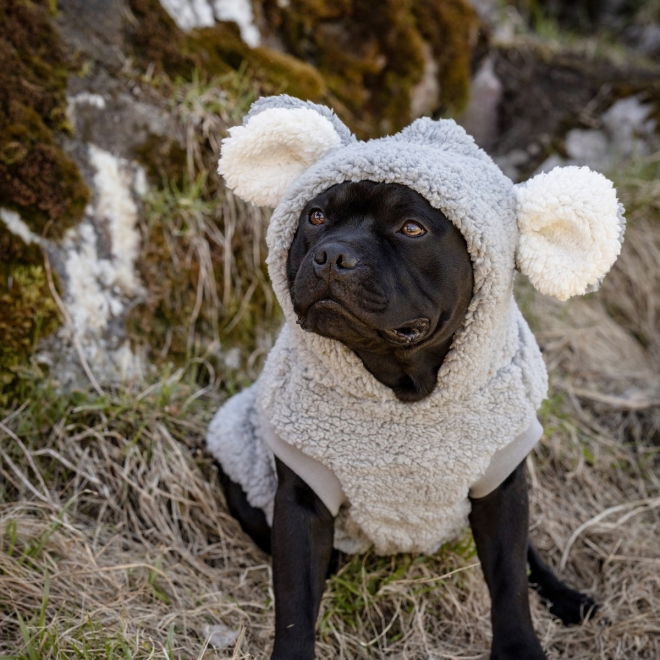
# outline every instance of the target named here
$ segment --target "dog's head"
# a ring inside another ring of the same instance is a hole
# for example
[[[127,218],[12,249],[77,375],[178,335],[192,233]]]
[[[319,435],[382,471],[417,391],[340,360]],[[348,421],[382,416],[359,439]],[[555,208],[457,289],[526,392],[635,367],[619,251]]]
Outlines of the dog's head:
[[[404,185],[364,182],[336,184],[310,200],[301,213],[287,260],[287,278],[295,312],[303,328],[340,341],[356,352],[377,378],[394,389],[399,398],[407,400],[422,398],[433,389],[435,375],[453,334],[461,324],[471,297],[473,283],[472,268],[464,238],[443,213],[433,207],[418,193]],[[407,365],[407,369],[394,373],[396,363]],[[405,377],[403,371],[419,374],[416,378]],[[428,372],[428,383],[422,376]]]
[[[606,178],[585,168],[565,167],[514,185],[461,128],[451,120],[420,119],[393,136],[359,142],[329,108],[285,96],[261,99],[253,105],[242,126],[233,127],[223,143],[219,169],[229,187],[247,201],[275,208],[268,231],[269,274],[288,323],[299,322],[312,333],[293,331],[292,340],[311,350],[326,371],[328,387],[344,387],[346,374],[354,373],[355,352],[368,370],[404,400],[417,400],[433,390],[437,381],[452,396],[462,396],[486,383],[498,360],[515,315],[512,298],[514,270],[522,271],[539,291],[563,299],[595,289],[616,258],[622,245],[623,219],[614,188]],[[361,386],[380,398],[383,385],[362,378]]]

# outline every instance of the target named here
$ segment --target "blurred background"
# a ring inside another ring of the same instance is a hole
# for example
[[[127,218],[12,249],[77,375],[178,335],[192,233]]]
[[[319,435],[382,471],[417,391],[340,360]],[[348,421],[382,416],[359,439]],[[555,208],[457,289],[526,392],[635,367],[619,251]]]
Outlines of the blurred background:
[[[0,0],[0,653],[18,658],[119,657],[266,657],[273,625],[268,559],[250,546],[226,510],[202,443],[206,424],[220,402],[256,377],[281,321],[264,267],[267,210],[251,208],[227,192],[215,171],[220,140],[260,94],[286,93],[330,105],[360,138],[392,134],[420,116],[452,117],[464,126],[514,181],[562,164],[586,164],[612,177],[627,210],[628,226],[622,255],[598,293],[561,305],[536,293],[521,279],[517,284],[519,304],[540,341],[550,370],[552,393],[540,414],[547,435],[529,460],[532,486],[532,536],[561,574],[603,604],[598,619],[578,629],[564,629],[534,600],[535,625],[550,658],[660,658],[658,439],[660,435],[660,4],[659,0],[382,0]],[[489,648],[488,600],[468,533],[434,557],[346,558],[324,601],[319,632],[320,658],[480,658]]]

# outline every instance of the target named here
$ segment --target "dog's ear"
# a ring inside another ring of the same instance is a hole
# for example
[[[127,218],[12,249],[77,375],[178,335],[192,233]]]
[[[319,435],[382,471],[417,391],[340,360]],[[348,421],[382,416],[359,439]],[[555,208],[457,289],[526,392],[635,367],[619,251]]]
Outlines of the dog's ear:
[[[614,186],[606,177],[585,167],[568,166],[555,168],[551,172],[539,174],[527,181],[515,186],[519,240],[516,255],[517,266],[540,292],[563,300],[595,290],[620,253],[625,225],[622,206],[618,201]]]
[[[354,141],[355,137],[329,108],[287,96],[264,97],[255,102],[246,116],[243,125],[229,129],[229,136],[222,140],[218,171],[225,179],[227,186],[243,199],[258,205],[275,207],[287,189],[307,168],[331,150]]]

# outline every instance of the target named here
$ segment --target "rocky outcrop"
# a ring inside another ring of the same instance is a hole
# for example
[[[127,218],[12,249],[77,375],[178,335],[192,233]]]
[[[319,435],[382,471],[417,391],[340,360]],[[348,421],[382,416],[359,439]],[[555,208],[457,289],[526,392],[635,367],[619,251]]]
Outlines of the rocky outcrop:
[[[65,3],[0,0],[0,305],[0,406],[20,395],[20,377],[48,369],[54,380],[67,387],[89,381],[99,390],[106,383],[142,378],[152,363],[184,364],[194,357],[207,371],[238,372],[245,378],[269,346],[278,314],[263,268],[264,212],[247,208],[225,191],[214,173],[219,140],[257,94],[286,92],[332,105],[353,130],[364,137],[394,131],[418,115],[456,115],[514,178],[557,162],[586,162],[607,169],[612,157],[641,155],[657,147],[659,109],[658,66],[650,60],[546,44],[534,31],[534,18],[525,5],[502,14],[492,2],[385,1],[376,8],[365,0],[264,0],[69,0]],[[597,18],[605,28],[621,14],[613,10]],[[555,12],[547,18],[568,25],[574,19]],[[644,23],[636,13],[631,25]]]

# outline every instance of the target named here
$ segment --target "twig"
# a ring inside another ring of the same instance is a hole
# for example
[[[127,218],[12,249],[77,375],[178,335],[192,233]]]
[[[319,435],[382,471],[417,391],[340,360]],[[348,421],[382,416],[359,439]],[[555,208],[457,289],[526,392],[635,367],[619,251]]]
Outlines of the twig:
[[[572,534],[568,540],[562,554],[560,562],[560,571],[565,568],[570,550],[577,539],[586,529],[595,525],[609,515],[635,507],[634,509],[611,525],[612,527],[616,527],[625,522],[630,518],[640,513],[660,506],[660,497],[655,498],[649,498],[615,506],[606,509],[597,515],[580,525]]]

